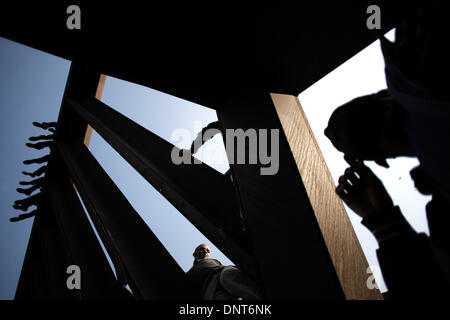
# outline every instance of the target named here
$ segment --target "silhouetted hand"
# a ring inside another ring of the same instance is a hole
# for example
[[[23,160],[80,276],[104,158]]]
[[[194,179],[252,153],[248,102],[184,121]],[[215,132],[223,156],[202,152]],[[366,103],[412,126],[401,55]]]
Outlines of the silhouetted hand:
[[[40,164],[46,162],[50,159],[50,155],[47,155],[43,156],[44,157],[28,160],[23,161],[23,163],[27,165],[30,164],[36,163]]]
[[[45,122],[39,123],[41,122],[33,122],[33,125],[40,128],[44,129],[55,128],[57,124],[56,122]]]
[[[28,196],[36,190],[40,189],[41,187],[42,186],[37,184],[35,185],[34,185],[27,189],[19,188],[15,189],[18,191],[16,192],[22,193]]]
[[[355,160],[352,166],[346,169],[344,175],[339,178],[339,184],[336,189],[336,193],[346,204],[350,208],[361,217],[365,218],[378,212],[386,212],[393,209],[393,204],[392,200],[381,181],[377,178],[373,172],[359,160]]]
[[[34,141],[47,140],[54,140],[55,135],[53,134],[51,135],[42,135],[30,137],[29,138],[30,141]]]
[[[431,195],[436,189],[435,182],[430,178],[425,169],[421,166],[417,166],[410,171],[410,175],[412,179],[414,182],[416,189],[421,193],[425,195]]]

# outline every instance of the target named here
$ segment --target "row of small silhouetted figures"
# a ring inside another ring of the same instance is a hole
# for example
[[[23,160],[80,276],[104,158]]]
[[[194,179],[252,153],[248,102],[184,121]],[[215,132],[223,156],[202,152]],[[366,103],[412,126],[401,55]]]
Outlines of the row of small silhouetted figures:
[[[50,157],[50,153],[42,157],[23,161],[24,165],[37,164],[45,164],[33,172],[22,171],[23,174],[35,179],[28,181],[21,181],[18,183],[22,186],[30,186],[26,188],[17,188],[18,192],[27,196],[26,198],[15,201],[13,207],[14,209],[26,212],[10,219],[11,222],[17,222],[34,216],[38,213],[40,201],[42,196],[41,192],[46,180],[45,174],[47,170],[47,163]],[[45,148],[50,148],[53,146],[56,129],[56,122],[33,122],[33,125],[51,133],[52,134],[46,134],[30,137],[29,140],[37,143],[26,143],[26,146],[37,150],[41,150]],[[37,207],[33,211],[27,212],[33,206]],[[32,194],[38,190],[38,193]]]

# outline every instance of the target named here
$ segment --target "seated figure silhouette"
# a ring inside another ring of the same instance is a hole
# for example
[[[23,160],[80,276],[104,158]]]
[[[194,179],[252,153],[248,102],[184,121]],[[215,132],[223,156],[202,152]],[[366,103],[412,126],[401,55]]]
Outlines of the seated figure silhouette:
[[[55,136],[56,135],[53,134],[49,135],[42,135],[30,137],[29,138],[30,141],[34,141],[47,140],[54,140]]]
[[[338,108],[332,116],[325,133],[337,149],[354,158],[365,160],[375,160],[379,165],[387,166],[386,159],[401,156],[412,156],[417,157],[422,167],[435,182],[440,192],[450,203],[450,172],[447,167],[450,160],[450,149],[447,141],[450,136],[450,96],[448,88],[450,84],[450,59],[450,47],[445,45],[445,40],[450,32],[450,26],[447,22],[450,18],[450,3],[446,1],[434,1],[413,4],[406,9],[407,13],[400,24],[396,27],[396,35],[394,43],[381,36],[381,47],[384,58],[387,91],[359,97]]]
[[[31,173],[23,171],[22,174],[33,177],[37,177],[41,175],[46,172],[47,168],[47,165],[46,165],[44,166],[43,166],[39,168],[35,171]]]
[[[448,232],[448,226],[450,226],[450,216],[448,213],[448,208],[450,208],[450,204],[444,196],[442,195],[437,187],[436,183],[420,165],[411,170],[410,174],[416,188],[419,192],[425,195],[431,195],[432,199],[426,204],[426,212],[431,241],[437,247],[448,256],[450,257],[450,236]]]
[[[19,216],[10,218],[10,221],[13,222],[17,222],[34,216],[38,213],[38,209],[36,209],[28,213],[17,215]]]
[[[33,195],[28,197],[28,198],[17,200],[14,203],[13,208],[18,210],[27,211],[29,208],[30,207],[34,205],[38,206],[42,196],[41,193],[40,193]]]
[[[43,129],[56,128],[57,124],[57,122],[41,122],[43,123],[37,122],[33,122],[34,127],[35,126]]]

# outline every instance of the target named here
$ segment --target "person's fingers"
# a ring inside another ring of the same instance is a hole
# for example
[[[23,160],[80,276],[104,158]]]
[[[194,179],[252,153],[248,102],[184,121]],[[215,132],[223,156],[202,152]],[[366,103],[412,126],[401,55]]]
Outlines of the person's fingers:
[[[29,207],[26,207],[17,205],[13,205],[13,208],[17,210],[26,211],[27,211]]]

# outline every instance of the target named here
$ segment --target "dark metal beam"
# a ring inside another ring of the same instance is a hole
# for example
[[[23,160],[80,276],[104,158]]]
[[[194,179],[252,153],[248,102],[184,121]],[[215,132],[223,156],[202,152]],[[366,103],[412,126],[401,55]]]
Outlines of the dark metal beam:
[[[98,221],[104,230],[103,234],[107,234],[119,254],[127,273],[129,284],[137,298],[152,299],[182,298],[186,296],[185,276],[182,270],[135,210],[95,159],[81,142],[69,144],[58,142],[58,148],[67,166],[86,207],[93,221]]]
[[[52,210],[47,193],[44,193],[39,205],[39,211],[34,219],[32,232],[30,238],[21,274],[16,292],[15,299],[20,300],[37,299],[35,300],[50,299],[76,300],[80,299],[79,292],[69,290],[66,285],[67,275],[66,271],[69,264],[68,253],[65,247],[58,224]]]
[[[263,95],[257,92],[249,92],[248,95],[230,98],[229,106],[218,113],[220,122],[225,129],[263,129],[279,131],[279,155],[273,154],[273,157],[279,156],[279,171],[274,175],[261,175],[260,169],[264,166],[260,163],[252,165],[246,164],[231,164],[233,176],[237,185],[252,240],[255,255],[260,267],[267,298],[282,299],[341,299],[345,298],[326,246],[290,149],[275,110],[269,93]]]
[[[81,273],[81,286],[80,293],[82,299],[128,299],[132,298],[116,279],[104,253],[97,239],[73,187],[69,180],[66,170],[62,164],[61,159],[58,158],[53,160],[46,175],[46,180],[45,187],[49,195],[50,201],[61,231],[62,236],[66,250],[69,256],[69,264],[79,266]]]
[[[239,210],[239,206],[234,187],[230,180],[218,172],[204,164],[185,164],[175,165],[171,159],[171,150],[181,151],[172,145],[101,102],[93,99],[81,104],[68,98],[69,105],[82,117],[127,161],[150,183],[164,196],[197,228],[240,268],[256,278],[258,277],[258,271],[253,258],[246,247],[237,240],[241,235],[240,231],[242,227]]]
[[[366,29],[366,21],[369,16],[366,12],[369,5],[377,4],[381,7],[383,32],[394,26],[405,7],[411,5],[405,1],[384,1],[362,0],[357,2],[345,1],[336,2],[310,1],[295,2],[283,5],[253,5],[247,8],[241,4],[238,11],[234,6],[212,5],[207,8],[200,4],[172,5],[163,5],[157,8],[152,5],[150,10],[140,5],[83,3],[81,7],[82,25],[80,30],[69,30],[66,26],[66,9],[71,3],[46,4],[29,4],[24,11],[20,3],[0,12],[0,35],[69,60],[89,63],[100,73],[130,81],[203,105],[216,109],[224,106],[223,102],[229,94],[239,90],[258,88],[263,91],[296,95],[336,68],[376,39],[375,31]]]
[[[44,276],[42,257],[42,252],[40,248],[39,234],[39,229],[40,219],[35,216],[26,252],[15,295],[15,300],[21,300],[44,299],[48,297],[48,285]]]
[[[101,75],[93,69],[93,67],[85,63],[81,63],[76,61],[71,64],[65,89],[58,119],[58,126],[56,134],[56,139],[74,139],[83,141],[87,127],[87,123],[82,119],[76,116],[71,108],[66,108],[66,99],[70,97],[74,97],[82,101],[86,99],[94,98],[98,86],[99,80]]]

